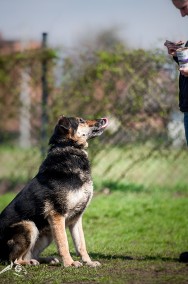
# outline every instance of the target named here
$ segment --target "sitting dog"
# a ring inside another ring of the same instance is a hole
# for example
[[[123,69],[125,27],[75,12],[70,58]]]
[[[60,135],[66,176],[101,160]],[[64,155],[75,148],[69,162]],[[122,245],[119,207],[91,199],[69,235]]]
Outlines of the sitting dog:
[[[82,216],[92,197],[93,193],[93,188],[90,170],[90,166],[86,149],[88,145],[87,140],[96,136],[102,134],[108,123],[107,118],[92,120],[85,120],[81,118],[67,117],[61,116],[49,141],[50,147],[46,158],[41,165],[37,174],[23,189],[8,206],[4,209],[0,215],[0,258],[1,262],[10,261],[22,265],[26,264],[53,263],[60,262],[55,258],[39,258],[40,253],[54,240],[57,247],[58,252],[65,267],[72,266],[78,267],[85,263],[86,265],[94,267],[101,264],[97,261],[92,261],[87,253],[82,224]],[[81,257],[81,262],[73,260],[70,254],[65,227],[69,228],[75,247],[77,255]]]

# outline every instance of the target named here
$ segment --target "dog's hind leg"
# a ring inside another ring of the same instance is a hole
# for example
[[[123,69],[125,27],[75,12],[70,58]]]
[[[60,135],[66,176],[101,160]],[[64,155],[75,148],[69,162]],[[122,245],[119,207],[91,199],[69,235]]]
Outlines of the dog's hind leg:
[[[55,264],[59,263],[59,260],[57,258],[53,257],[39,257],[40,253],[47,247],[48,247],[50,243],[51,243],[53,238],[51,233],[51,229],[50,228],[46,228],[42,230],[41,230],[38,238],[33,249],[33,257],[41,263],[44,263]]]
[[[37,228],[35,224],[31,221],[23,221],[12,225],[9,230],[9,234],[7,244],[9,248],[9,260],[16,263],[16,264],[20,264],[24,265],[27,264],[36,265],[40,263],[36,260],[32,258],[32,250],[36,242],[39,233]]]
[[[70,225],[69,228],[73,241],[75,246],[76,252],[78,256],[81,256],[82,261],[87,265],[93,267],[100,266],[100,262],[96,261],[92,261],[86,249],[86,245],[84,235],[82,224],[82,216],[80,216],[78,220],[73,224]]]

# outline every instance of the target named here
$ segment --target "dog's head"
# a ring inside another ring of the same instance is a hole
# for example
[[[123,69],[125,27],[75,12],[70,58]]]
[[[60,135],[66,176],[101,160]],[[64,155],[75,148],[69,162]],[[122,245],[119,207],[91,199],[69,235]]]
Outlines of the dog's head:
[[[101,135],[108,124],[108,119],[106,118],[97,119],[93,120],[84,120],[83,118],[75,117],[69,117],[61,116],[55,128],[54,133],[51,138],[49,142],[49,144],[54,144],[63,142],[67,144],[80,145],[78,146],[86,147],[87,145],[87,140],[94,137]]]

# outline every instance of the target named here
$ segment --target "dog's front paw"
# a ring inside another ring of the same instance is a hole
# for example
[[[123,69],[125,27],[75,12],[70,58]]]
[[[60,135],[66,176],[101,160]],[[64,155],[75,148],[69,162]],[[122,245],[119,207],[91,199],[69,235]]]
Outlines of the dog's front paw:
[[[74,262],[64,262],[64,267],[68,267],[72,266],[77,267],[81,267],[83,264],[81,262],[77,261],[72,261]]]
[[[85,265],[92,267],[96,267],[101,265],[101,263],[97,261],[90,261],[85,263],[87,264]]]
[[[82,263],[78,261],[75,261],[70,265],[76,267],[80,267],[84,265]]]

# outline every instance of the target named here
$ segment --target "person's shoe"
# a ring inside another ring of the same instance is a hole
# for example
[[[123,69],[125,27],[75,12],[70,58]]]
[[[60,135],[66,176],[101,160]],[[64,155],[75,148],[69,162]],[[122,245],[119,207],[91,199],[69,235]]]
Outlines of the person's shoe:
[[[179,257],[179,261],[181,262],[188,263],[188,252],[182,252]]]

